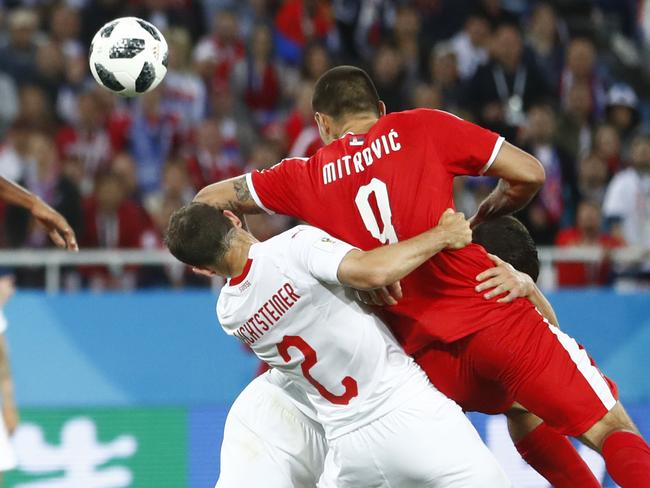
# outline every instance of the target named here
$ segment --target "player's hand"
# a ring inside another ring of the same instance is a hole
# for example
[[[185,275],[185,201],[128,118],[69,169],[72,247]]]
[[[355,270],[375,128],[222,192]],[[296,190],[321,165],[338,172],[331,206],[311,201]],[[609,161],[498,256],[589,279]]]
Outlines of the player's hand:
[[[388,305],[389,306],[396,305],[403,296],[400,281],[386,287],[367,291],[355,290],[358,300],[367,305],[380,306]]]
[[[2,408],[2,412],[3,418],[8,434],[11,435],[14,433],[19,423],[19,416],[18,411],[15,405],[11,400],[10,402],[4,401]]]
[[[442,215],[436,228],[444,233],[447,240],[447,249],[453,249],[455,250],[463,248],[472,242],[472,233],[469,222],[461,212],[456,212],[452,209],[447,209]]]
[[[484,299],[488,299],[505,294],[507,295],[497,300],[499,303],[509,303],[518,298],[524,298],[530,296],[535,289],[535,285],[531,277],[524,273],[518,271],[511,265],[505,262],[495,255],[488,254],[489,258],[495,263],[495,267],[489,269],[479,274],[476,278],[480,283],[474,289],[480,293],[486,290],[491,290],[484,294]]]
[[[78,247],[75,234],[70,225],[62,215],[39,198],[33,206],[31,210],[32,216],[42,225],[46,228],[51,239],[58,247],[73,251],[78,251]]]

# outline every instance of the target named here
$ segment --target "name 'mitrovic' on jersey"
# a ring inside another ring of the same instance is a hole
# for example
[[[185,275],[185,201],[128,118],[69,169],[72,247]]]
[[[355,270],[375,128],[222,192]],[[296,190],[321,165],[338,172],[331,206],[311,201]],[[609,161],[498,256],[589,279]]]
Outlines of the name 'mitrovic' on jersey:
[[[436,226],[445,209],[454,207],[453,180],[456,175],[482,175],[495,160],[504,140],[495,133],[439,110],[418,109],[384,115],[364,134],[348,133],[319,150],[311,158],[288,158],[269,169],[247,174],[247,181],[252,197],[262,209],[296,217],[364,250],[410,238]],[[484,299],[475,289],[477,275],[493,265],[482,246],[471,244],[463,249],[440,252],[401,281],[404,297],[397,305],[385,309],[385,318],[392,331],[408,353],[415,353],[434,341],[452,342],[487,327],[512,319],[517,309],[533,307],[525,298],[506,304]]]
[[[316,409],[318,420],[323,425],[328,439],[333,439],[369,423],[391,411],[425,389],[432,387],[421,370],[404,352],[382,321],[354,300],[351,291],[340,285],[337,276],[338,267],[344,256],[354,248],[313,227],[298,226],[268,240],[251,246],[246,266],[242,275],[230,279],[221,291],[217,305],[217,316],[224,330],[250,347],[259,358],[283,373],[304,390]]]

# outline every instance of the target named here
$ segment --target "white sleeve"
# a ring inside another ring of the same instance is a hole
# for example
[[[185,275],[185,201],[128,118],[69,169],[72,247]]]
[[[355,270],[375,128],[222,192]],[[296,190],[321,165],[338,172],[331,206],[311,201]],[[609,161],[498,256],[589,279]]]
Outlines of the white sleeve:
[[[339,266],[344,257],[356,247],[334,238],[322,230],[308,226],[302,226],[297,228],[291,239],[290,252],[299,267],[303,268],[308,273],[318,280],[330,284],[341,284],[337,275]]]
[[[608,218],[615,217],[623,217],[629,213],[629,209],[627,204],[629,199],[629,190],[626,186],[626,182],[623,178],[624,175],[616,175],[607,188],[603,205],[603,215]]]

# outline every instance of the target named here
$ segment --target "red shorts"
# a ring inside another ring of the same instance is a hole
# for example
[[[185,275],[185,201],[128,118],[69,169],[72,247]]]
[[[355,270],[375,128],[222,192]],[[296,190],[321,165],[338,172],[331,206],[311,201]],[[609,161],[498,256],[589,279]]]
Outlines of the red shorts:
[[[536,310],[532,308],[520,314],[514,324],[510,322],[486,328],[453,343],[434,343],[414,356],[416,360],[439,390],[454,400],[466,411],[477,411],[490,414],[504,413],[516,401],[564,435],[578,436],[584,433],[613,407],[617,399],[616,385],[602,374],[583,348],[567,335],[548,324]]]

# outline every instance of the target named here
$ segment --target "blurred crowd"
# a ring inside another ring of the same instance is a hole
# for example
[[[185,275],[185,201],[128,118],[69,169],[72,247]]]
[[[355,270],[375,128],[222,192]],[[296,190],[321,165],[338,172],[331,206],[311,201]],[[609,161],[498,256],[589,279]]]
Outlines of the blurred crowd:
[[[517,0],[137,0],[3,0],[0,13],[0,174],[19,182],[62,212],[74,227],[84,248],[160,248],[168,216],[208,183],[274,164],[286,156],[309,156],[321,146],[310,105],[313,82],[330,67],[342,63],[360,65],[370,72],[389,111],[421,107],[445,109],[492,129],[536,156],[546,168],[547,184],[521,216],[539,245],[650,246],[650,136],[643,130],[650,121],[650,68],[646,62],[650,40],[650,5],[638,0],[559,0],[544,2]],[[145,18],[163,30],[170,48],[169,72],[162,86],[133,100],[121,99],[100,88],[89,75],[87,52],[92,36],[105,22],[128,14]],[[197,283],[183,268],[133,268],[122,274],[100,266],[66,272],[66,286],[104,288]],[[21,209],[2,208],[4,231],[0,233],[3,247],[47,247],[48,239]],[[488,177],[457,180],[456,206],[470,215],[494,184]],[[573,285],[606,283],[612,274],[606,268],[564,267],[560,282]],[[261,240],[292,224],[282,216],[252,218],[249,224]],[[20,277],[24,285],[41,283],[41,272],[25,270]]]

